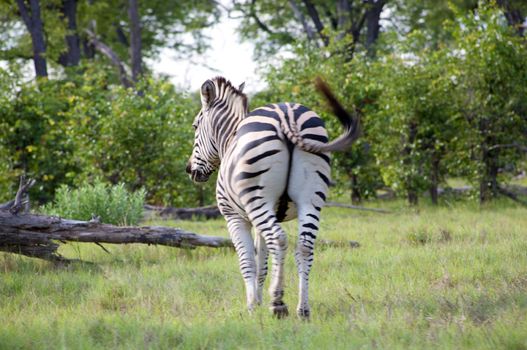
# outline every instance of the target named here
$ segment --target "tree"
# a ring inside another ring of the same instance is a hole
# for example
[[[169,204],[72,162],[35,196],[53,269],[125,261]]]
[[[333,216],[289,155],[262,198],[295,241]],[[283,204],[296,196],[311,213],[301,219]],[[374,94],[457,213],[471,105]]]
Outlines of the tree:
[[[63,20],[66,21],[66,25],[67,31],[65,36],[66,46],[66,52],[63,52],[60,56],[58,62],[65,67],[76,66],[79,64],[81,56],[80,42],[77,25],[77,0],[63,0],[61,10]]]
[[[46,43],[44,39],[44,34],[39,0],[29,0],[29,5],[23,0],[17,0],[18,9],[21,17],[31,37],[33,52],[33,58],[36,76],[39,77],[47,77],[48,73],[47,71],[46,54]]]
[[[527,144],[527,102],[524,98],[527,94],[527,65],[525,60],[527,49],[524,38],[520,37],[514,29],[506,25],[502,14],[492,7],[481,7],[478,11],[478,15],[465,18],[455,30],[455,43],[452,50],[457,53],[457,66],[460,72],[459,95],[460,112],[472,132],[464,141],[463,147],[470,150],[469,157],[476,160],[472,178],[479,183],[479,197],[481,204],[499,195],[500,190],[500,175],[507,168],[514,168],[523,155],[522,146]]]
[[[382,76],[383,92],[378,101],[380,107],[372,127],[375,140],[373,142],[377,161],[381,163],[381,172],[386,183],[395,189],[404,193],[410,205],[417,205],[419,196],[423,191],[428,190],[434,205],[438,200],[438,187],[445,175],[445,168],[442,164],[445,154],[451,150],[451,141],[458,133],[459,124],[456,118],[456,111],[452,102],[454,98],[455,83],[452,79],[451,68],[447,52],[424,50],[414,54],[412,60],[396,55],[385,58],[385,62],[378,64],[378,77]],[[420,38],[409,38],[411,42]],[[414,37],[419,33],[414,32]]]
[[[525,31],[525,19],[524,15],[527,10],[527,5],[524,1],[512,0],[497,0],[497,3],[502,9],[509,25],[514,28],[518,35],[523,36]]]
[[[373,45],[379,37],[380,29],[381,14],[388,0],[334,0],[330,1],[312,0],[291,0],[287,3],[268,0],[257,1],[251,0],[242,2],[234,0],[230,10],[231,16],[239,12],[242,22],[240,28],[242,38],[256,42],[256,55],[262,56],[284,50],[284,46],[292,47],[306,40],[316,47],[328,47],[333,39],[340,40],[347,36],[352,38],[346,48],[350,59],[356,48],[361,45],[369,50],[373,54]]]
[[[102,0],[6,0],[7,6],[0,8],[1,23],[0,42],[0,59],[17,59],[21,60],[34,59],[38,76],[47,76],[47,66],[58,64],[67,67],[79,65],[82,58],[102,64],[115,64],[117,58],[124,70],[129,70],[133,77],[138,77],[145,67],[138,63],[145,58],[154,58],[162,47],[172,47],[178,49],[180,55],[184,56],[197,51],[201,52],[207,44],[202,29],[207,28],[217,20],[219,14],[216,4],[206,0],[164,1],[158,0],[141,2],[125,0],[114,1]],[[32,45],[28,45],[26,33],[20,31],[19,25],[23,21],[31,38]],[[94,51],[103,47],[98,56]],[[192,32],[190,39],[185,33]],[[133,9],[128,17],[128,8]],[[119,70],[117,76],[122,81]]]
[[[139,11],[138,0],[129,0],[128,13],[130,25],[130,53],[132,72],[132,79],[136,83],[142,74],[142,48],[141,31],[141,27]]]

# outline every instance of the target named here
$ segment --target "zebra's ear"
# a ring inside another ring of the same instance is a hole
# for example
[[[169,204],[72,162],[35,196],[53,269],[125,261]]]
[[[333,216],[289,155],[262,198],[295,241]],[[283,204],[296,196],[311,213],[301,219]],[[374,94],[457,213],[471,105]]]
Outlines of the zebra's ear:
[[[207,106],[215,99],[216,95],[215,91],[215,87],[212,81],[208,80],[202,85],[201,90],[201,98],[202,104],[203,106]]]
[[[243,90],[245,86],[245,82],[241,83],[243,84],[240,84],[238,88],[239,92],[243,92]]]

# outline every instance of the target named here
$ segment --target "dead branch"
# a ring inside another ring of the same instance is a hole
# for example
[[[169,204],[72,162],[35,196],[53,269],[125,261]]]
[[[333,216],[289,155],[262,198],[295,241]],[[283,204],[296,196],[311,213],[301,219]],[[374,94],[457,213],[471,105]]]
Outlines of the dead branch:
[[[527,206],[527,201],[525,201],[521,199],[514,193],[504,188],[505,187],[498,186],[498,192],[507,197],[518,203],[523,204],[521,205]]]
[[[204,206],[205,207],[187,208],[163,207],[159,206],[145,205],[144,208],[147,212],[155,212],[159,217],[167,219],[184,220],[189,220],[195,218],[199,218],[212,219],[221,217],[221,213],[216,205]],[[334,202],[327,202],[325,206],[328,207],[338,207],[351,209],[365,211],[370,211],[382,213],[392,213],[391,211],[383,209],[373,208],[368,208],[360,206]],[[147,217],[151,217],[148,214]]]
[[[356,210],[367,211],[371,211],[381,213],[392,213],[392,211],[376,208],[368,208],[360,206],[352,205],[343,203],[333,202],[327,202],[325,206],[328,207],[336,207],[352,209]]]
[[[221,213],[216,205],[204,206],[205,207],[187,208],[163,207],[159,206],[145,205],[144,208],[145,210],[154,212],[158,215],[163,218],[167,218],[179,220],[189,220],[196,217],[208,219],[212,219],[216,218],[221,217]]]
[[[497,144],[492,146],[487,149],[490,151],[495,149],[504,148],[514,148],[518,150],[523,152],[527,152],[527,146],[525,145],[520,144],[516,143],[512,143],[510,144]]]
[[[27,182],[23,174],[20,178],[19,188],[14,199],[6,203],[0,205],[0,210],[9,210],[9,212],[13,214],[18,214],[23,208],[26,213],[29,209],[29,199],[28,192],[31,187],[35,184],[35,180],[31,179],[30,178]]]
[[[226,237],[200,235],[177,228],[156,226],[132,227],[124,227],[98,223],[97,221],[85,221],[71,220],[47,216],[30,214],[14,215],[7,210],[0,210],[0,251],[11,252],[52,261],[67,262],[69,261],[56,252],[59,247],[59,243],[73,242],[121,244],[137,243],[161,245],[189,249],[193,249],[197,247],[206,247],[217,248],[226,247],[233,248],[232,241]],[[355,248],[361,245],[356,241],[339,241],[320,240],[317,245],[329,247],[348,247]]]
[[[129,88],[133,86],[133,85],[129,78],[124,65],[115,52],[108,46],[100,40],[97,37],[95,33],[88,29],[84,30],[88,36],[89,42],[101,53],[108,58],[109,58],[112,63],[118,68],[119,72],[120,80],[124,87]]]
[[[65,261],[65,259],[56,252],[59,246],[58,242],[79,242],[121,244],[137,243],[162,245],[190,249],[202,246],[215,248],[226,247],[233,247],[230,238],[200,235],[177,228],[152,226],[138,227],[125,227],[103,224],[93,221],[85,221],[71,220],[47,216],[30,214],[14,215],[7,210],[0,210],[0,250],[55,261]]]
[[[50,216],[32,214],[20,211],[29,201],[27,192],[35,183],[34,179],[26,181],[24,177],[21,177],[18,191],[14,200],[0,206],[0,251],[10,252],[43,259],[50,261],[67,263],[73,261],[63,257],[58,253],[59,243],[76,242],[95,243],[108,252],[100,243],[119,244],[127,244],[134,243],[162,245],[181,248],[192,249],[199,247],[208,247],[217,248],[226,247],[233,248],[233,244],[230,238],[224,237],[201,235],[177,228],[157,226],[131,227],[117,226],[101,223],[99,218],[95,217],[88,221],[73,220]],[[166,212],[180,211],[180,215],[194,216],[197,209],[210,215],[220,215],[216,205],[202,208],[185,208],[185,214],[181,214],[181,209],[173,208],[160,208]],[[358,243],[353,241],[341,242],[320,240],[318,245],[333,247],[360,247]],[[161,209],[158,207],[149,207],[155,210]]]

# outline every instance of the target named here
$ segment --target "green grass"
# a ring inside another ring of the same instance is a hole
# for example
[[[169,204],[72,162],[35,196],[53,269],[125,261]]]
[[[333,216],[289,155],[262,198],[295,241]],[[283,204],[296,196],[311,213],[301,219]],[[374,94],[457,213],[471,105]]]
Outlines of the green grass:
[[[179,348],[196,349],[271,348],[294,349],[412,349],[527,349],[527,210],[504,203],[481,210],[467,204],[456,203],[449,207],[435,208],[425,207],[418,212],[401,208],[397,213],[387,215],[338,209],[324,209],[320,236],[326,239],[360,241],[361,247],[356,249],[318,247],[311,279],[312,322],[303,322],[294,317],[276,321],[263,306],[253,316],[246,313],[244,289],[235,254],[228,249],[217,250],[204,248],[188,251],[173,248],[137,245],[121,246],[106,245],[111,255],[91,244],[68,244],[61,250],[65,256],[93,261],[96,265],[76,264],[66,267],[56,267],[46,262],[8,254],[0,255],[0,349],[48,349],[65,348],[82,349]],[[204,222],[156,222],[165,225],[173,225],[204,234],[227,235],[222,219]],[[286,301],[293,312],[297,301],[297,279],[292,253],[286,261]],[[293,242],[295,222],[284,224]],[[401,205],[397,201],[385,204],[394,210]]]

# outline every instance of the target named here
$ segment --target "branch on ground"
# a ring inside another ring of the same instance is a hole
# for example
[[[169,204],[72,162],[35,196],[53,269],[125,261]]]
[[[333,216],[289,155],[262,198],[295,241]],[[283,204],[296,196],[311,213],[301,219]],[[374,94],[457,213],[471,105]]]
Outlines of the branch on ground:
[[[58,254],[59,243],[76,242],[94,243],[99,245],[103,243],[116,244],[127,244],[134,243],[162,245],[188,249],[193,249],[197,247],[206,247],[217,248],[226,247],[233,248],[233,244],[230,238],[224,237],[201,235],[177,228],[157,226],[129,227],[104,224],[97,218],[87,221],[73,220],[50,216],[21,213],[21,209],[28,204],[27,191],[35,184],[34,180],[26,180],[21,176],[19,189],[14,200],[0,206],[0,251],[14,253],[44,259],[50,261],[67,263],[72,261]],[[358,247],[359,243],[351,241],[346,242],[326,241],[322,240],[318,243],[323,246],[338,247]],[[216,207],[209,207],[212,211]]]
[[[514,193],[500,186],[498,186],[498,192],[503,195],[511,199],[516,202],[521,204],[525,206],[527,206],[527,201],[521,199]]]
[[[25,212],[29,211],[29,199],[28,192],[31,187],[35,184],[35,180],[30,179],[26,182],[25,176],[21,176],[20,179],[19,187],[14,199],[10,201],[0,205],[0,210],[8,210],[12,214],[17,215],[23,208]]]

